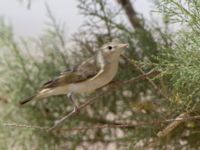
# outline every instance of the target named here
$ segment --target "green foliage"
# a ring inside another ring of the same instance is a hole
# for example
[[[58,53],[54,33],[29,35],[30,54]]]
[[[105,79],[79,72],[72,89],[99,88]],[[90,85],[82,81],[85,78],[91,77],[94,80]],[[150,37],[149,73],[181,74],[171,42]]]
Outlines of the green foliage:
[[[161,54],[159,62],[159,67],[163,70],[163,74],[167,79],[167,83],[170,90],[174,96],[179,96],[180,102],[181,100],[188,110],[189,103],[193,105],[189,106],[190,110],[194,106],[199,104],[199,99],[200,93],[198,85],[200,69],[199,71],[199,61],[200,59],[199,46],[200,39],[197,31],[200,21],[198,13],[200,11],[198,7],[200,3],[196,1],[186,1],[181,3],[176,1],[163,1],[162,5],[165,13],[174,19],[178,22],[184,23],[187,30],[182,29],[182,30],[174,34],[174,41],[173,45],[169,48],[165,49]]]
[[[195,102],[199,102],[199,91],[198,82],[200,78],[199,77],[200,70],[199,69],[200,54],[199,51],[199,37],[194,35],[193,33],[185,33],[181,35],[179,35],[180,39],[178,40],[176,45],[170,49],[166,49],[162,54],[160,60],[160,67],[163,71],[163,75],[168,77],[168,82],[170,85],[171,91],[175,94],[179,94],[181,101],[187,100],[188,102],[191,100]]]

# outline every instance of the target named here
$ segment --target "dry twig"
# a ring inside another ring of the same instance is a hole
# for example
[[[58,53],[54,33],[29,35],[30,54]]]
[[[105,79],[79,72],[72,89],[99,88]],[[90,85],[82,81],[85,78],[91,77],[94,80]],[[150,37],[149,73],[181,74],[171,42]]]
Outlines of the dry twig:
[[[193,116],[187,117],[183,114],[181,115],[175,119],[157,120],[145,122],[132,123],[126,124],[119,124],[121,123],[111,125],[105,124],[96,125],[87,127],[81,127],[69,128],[65,128],[55,129],[58,131],[78,131],[91,130],[95,129],[116,128],[132,128],[141,127],[149,125],[159,125],[163,123],[176,122],[183,122],[193,120],[200,120],[200,115],[196,116]],[[47,131],[48,127],[44,127],[36,126],[21,124],[5,123],[4,126],[9,127],[27,128],[37,129],[40,130]],[[186,117],[183,117],[184,116]]]

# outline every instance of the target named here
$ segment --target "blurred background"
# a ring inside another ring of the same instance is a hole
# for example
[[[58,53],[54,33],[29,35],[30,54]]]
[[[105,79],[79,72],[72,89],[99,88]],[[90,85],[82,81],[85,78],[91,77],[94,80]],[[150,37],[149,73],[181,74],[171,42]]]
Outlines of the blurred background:
[[[84,21],[84,16],[82,15],[77,7],[78,3],[78,1],[72,1],[58,0],[60,1],[53,0],[49,1],[41,0],[37,0],[29,2],[23,4],[23,1],[15,0],[16,1],[9,0],[5,1],[1,0],[0,3],[0,13],[8,22],[12,23],[13,28],[16,35],[25,37],[26,36],[36,36],[42,33],[46,23],[48,19],[45,4],[48,4],[54,15],[60,22],[64,22],[65,24],[66,36],[70,37],[71,34],[77,31]],[[137,11],[142,14],[147,18],[151,17],[150,16],[151,11],[150,11],[153,6],[152,2],[150,0],[146,0],[138,1],[140,0],[135,0],[134,5]],[[116,5],[114,1],[109,1],[114,5]]]
[[[194,0],[78,0],[71,1],[57,0],[12,0],[0,1],[0,129],[0,149],[25,150],[93,150],[160,149],[167,149],[171,150],[180,149],[199,149],[200,128],[199,123],[199,114],[200,90],[199,86],[200,74],[199,64],[200,60],[200,55],[199,51],[200,43],[199,31],[200,27],[200,1]],[[116,84],[107,89],[108,93],[102,88],[90,95],[77,96],[77,104],[82,104],[92,97],[104,92],[93,104],[86,107],[77,115],[70,118],[57,130],[47,133],[43,128],[52,126],[55,120],[72,111],[72,107],[66,96],[57,96],[39,101],[33,101],[22,107],[18,106],[19,101],[34,94],[43,83],[51,79],[67,68],[74,65],[91,56],[105,43],[117,38],[130,46],[121,59],[118,73],[114,80],[127,82],[122,85]],[[157,71],[150,77],[145,75],[153,71]]]

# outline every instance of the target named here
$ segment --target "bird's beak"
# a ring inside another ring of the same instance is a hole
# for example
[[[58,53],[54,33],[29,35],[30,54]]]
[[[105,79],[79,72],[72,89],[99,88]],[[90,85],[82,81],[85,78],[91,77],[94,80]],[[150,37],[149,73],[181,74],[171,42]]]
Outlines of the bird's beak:
[[[130,46],[127,44],[120,44],[119,43],[118,48],[128,48]]]

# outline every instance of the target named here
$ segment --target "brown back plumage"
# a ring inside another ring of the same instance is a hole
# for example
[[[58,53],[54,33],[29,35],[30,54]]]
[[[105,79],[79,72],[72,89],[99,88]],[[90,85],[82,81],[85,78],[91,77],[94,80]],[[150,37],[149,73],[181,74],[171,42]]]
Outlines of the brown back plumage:
[[[76,66],[70,69],[68,69],[63,72],[57,77],[43,84],[43,87],[42,85],[41,89],[52,88],[60,86],[71,83],[74,83],[81,82],[90,78],[94,76],[98,73],[101,68],[100,67],[97,63],[95,58],[93,57],[85,61],[79,65]]]

